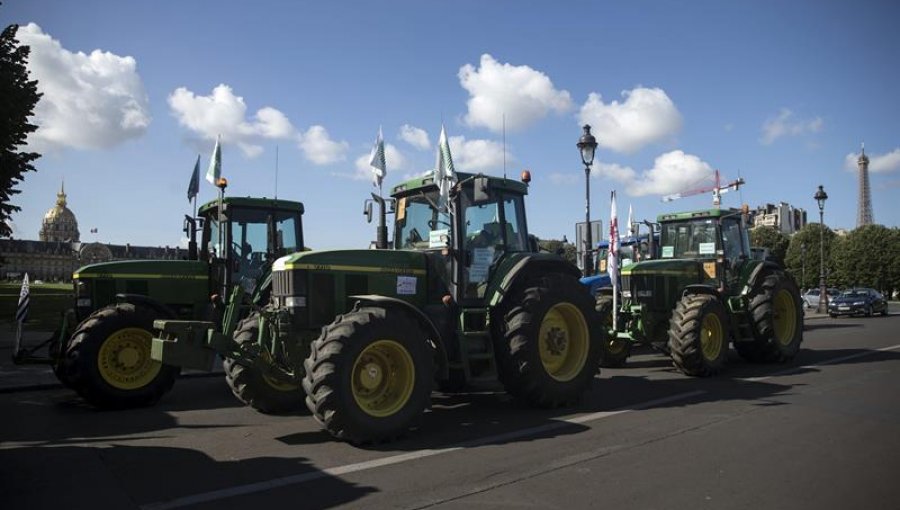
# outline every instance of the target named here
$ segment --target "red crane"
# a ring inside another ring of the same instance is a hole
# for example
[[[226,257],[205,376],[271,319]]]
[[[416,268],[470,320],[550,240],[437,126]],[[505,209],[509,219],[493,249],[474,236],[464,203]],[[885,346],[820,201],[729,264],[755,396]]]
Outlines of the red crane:
[[[741,178],[723,185],[721,183],[719,170],[715,170],[715,184],[712,186],[707,186],[677,193],[663,196],[661,200],[667,202],[686,197],[709,192],[713,193],[713,207],[719,208],[721,201],[721,194],[738,190],[741,185],[745,184],[745,181]]]

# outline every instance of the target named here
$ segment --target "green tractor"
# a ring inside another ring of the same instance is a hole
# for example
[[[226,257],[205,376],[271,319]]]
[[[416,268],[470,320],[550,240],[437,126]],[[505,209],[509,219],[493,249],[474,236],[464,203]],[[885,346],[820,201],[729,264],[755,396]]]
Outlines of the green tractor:
[[[626,266],[621,269],[621,301],[613,323],[613,288],[602,289],[595,305],[611,335],[604,347],[602,366],[623,366],[635,342],[647,343],[670,355],[676,367],[689,376],[708,376],[719,372],[725,363],[730,340],[741,357],[753,362],[782,362],[792,359],[798,351],[803,337],[801,301],[798,288],[791,274],[772,261],[753,259],[746,224],[746,210],[711,210],[659,215],[660,242],[659,258]]]
[[[231,197],[225,197],[200,206],[197,218],[185,216],[184,230],[190,242],[185,260],[151,260],[119,261],[83,266],[73,274],[75,307],[66,313],[59,333],[41,345],[21,351],[16,357],[18,363],[51,363],[58,378],[92,405],[101,408],[124,408],[151,405],[171,389],[180,371],[179,367],[163,364],[151,358],[152,323],[158,319],[203,319],[219,330],[228,303],[225,295],[237,300],[229,310],[232,314],[245,314],[252,303],[267,302],[269,298],[271,261],[284,253],[297,251],[303,247],[302,224],[303,204],[293,201]],[[34,354],[43,344],[48,346],[48,356],[38,356]],[[204,361],[210,370],[214,359],[210,357]],[[199,251],[196,239],[198,231],[202,234]]]
[[[354,443],[382,442],[401,435],[416,424],[428,405],[434,383],[444,388],[499,381],[509,393],[536,406],[553,407],[573,403],[586,391],[597,372],[603,330],[595,326],[593,299],[578,282],[579,270],[556,255],[538,252],[534,238],[528,235],[524,202],[529,174],[520,181],[459,173],[459,180],[442,199],[438,184],[428,175],[394,187],[395,221],[393,249],[346,250],[297,253],[278,259],[272,267],[272,302],[239,323],[230,346],[215,332],[198,333],[203,324],[179,321],[158,321],[153,354],[166,363],[186,365],[197,350],[211,347],[227,355],[226,378],[237,398],[265,413],[293,410],[304,400],[314,417],[335,437]]]

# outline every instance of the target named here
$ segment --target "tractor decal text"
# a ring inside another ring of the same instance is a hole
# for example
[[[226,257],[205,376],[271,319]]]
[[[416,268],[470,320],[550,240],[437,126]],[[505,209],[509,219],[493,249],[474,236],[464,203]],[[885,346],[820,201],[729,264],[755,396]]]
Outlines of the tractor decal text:
[[[372,266],[358,266],[342,265],[320,264],[297,264],[288,263],[283,266],[286,270],[296,269],[300,269],[320,271],[336,271],[382,273],[402,275],[420,275],[424,276],[427,272],[423,269],[399,268]]]

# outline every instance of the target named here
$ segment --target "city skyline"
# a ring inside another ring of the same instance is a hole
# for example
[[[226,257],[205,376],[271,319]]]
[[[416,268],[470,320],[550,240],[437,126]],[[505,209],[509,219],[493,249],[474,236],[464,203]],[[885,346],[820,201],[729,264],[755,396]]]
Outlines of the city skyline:
[[[44,96],[36,111],[37,131],[29,147],[43,154],[12,200],[24,210],[13,216],[14,238],[34,239],[63,179],[85,241],[177,246],[182,216],[192,210],[185,193],[198,153],[205,172],[217,134],[222,136],[222,170],[232,195],[272,196],[276,191],[276,151],[278,197],[304,201],[306,241],[313,248],[365,247],[375,230],[364,221],[361,205],[373,190],[368,156],[379,128],[384,134],[387,169],[384,190],[433,167],[437,135],[444,124],[458,170],[502,174],[515,177],[526,167],[533,175],[528,204],[529,228],[541,238],[574,238],[575,223],[584,219],[584,172],[575,146],[584,123],[591,124],[599,145],[591,183],[591,217],[608,222],[610,190],[617,189],[620,209],[633,204],[636,219],[649,219],[664,211],[710,208],[711,193],[663,204],[661,196],[710,184],[717,168],[725,181],[742,177],[748,184],[723,197],[723,207],[784,202],[817,214],[813,193],[821,183],[829,194],[824,221],[833,228],[854,228],[857,214],[857,160],[861,142],[865,142],[875,223],[897,227],[900,207],[892,198],[900,187],[900,103],[891,90],[900,73],[891,62],[900,45],[891,25],[900,8],[880,2],[719,3],[612,5],[568,1],[564,6],[513,8],[518,4],[459,2],[446,9],[415,2],[388,2],[378,11],[352,1],[338,5],[286,5],[276,2],[256,2],[251,10],[210,4],[168,5],[13,0],[0,7],[2,23],[20,23],[19,39],[33,48],[29,66]],[[202,181],[199,200],[213,199],[216,189]]]

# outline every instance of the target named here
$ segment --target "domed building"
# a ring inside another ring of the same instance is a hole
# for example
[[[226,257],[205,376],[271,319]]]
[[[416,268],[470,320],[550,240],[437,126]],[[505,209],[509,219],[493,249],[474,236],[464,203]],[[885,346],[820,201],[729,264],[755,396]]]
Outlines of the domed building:
[[[39,240],[46,242],[80,242],[80,236],[75,215],[67,206],[66,196],[63,183],[60,191],[57,195],[56,205],[45,214],[39,234]]]
[[[118,245],[95,241],[82,243],[75,215],[68,207],[63,183],[57,196],[56,205],[47,211],[42,222],[38,240],[0,239],[0,279],[19,280],[28,272],[33,282],[37,280],[66,282],[71,281],[72,273],[84,265],[119,260],[176,260],[183,259],[188,252],[180,247],[162,247]],[[90,229],[92,234],[97,234],[97,229]]]

